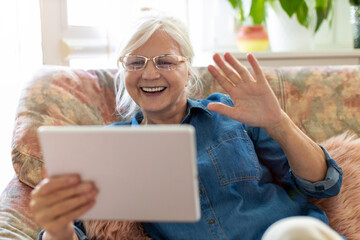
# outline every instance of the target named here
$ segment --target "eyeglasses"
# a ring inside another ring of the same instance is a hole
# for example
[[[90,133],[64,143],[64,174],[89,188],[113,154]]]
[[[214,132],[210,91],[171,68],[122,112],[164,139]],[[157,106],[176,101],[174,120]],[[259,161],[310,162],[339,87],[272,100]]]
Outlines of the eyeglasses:
[[[148,58],[143,56],[135,55],[130,55],[124,56],[119,58],[118,63],[118,67],[120,62],[121,62],[125,70],[130,71],[136,71],[144,69],[148,61],[151,60],[154,62],[155,67],[159,70],[166,70],[164,71],[172,70],[176,69],[176,66],[181,62],[187,61],[188,59],[187,57],[175,55],[167,54],[166,55],[154,56],[156,57]]]

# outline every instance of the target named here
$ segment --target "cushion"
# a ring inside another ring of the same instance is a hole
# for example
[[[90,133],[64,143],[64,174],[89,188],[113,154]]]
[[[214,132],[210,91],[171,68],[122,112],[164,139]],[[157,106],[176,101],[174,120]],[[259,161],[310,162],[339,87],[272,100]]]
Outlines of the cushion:
[[[326,199],[319,199],[313,200],[314,203],[326,212],[329,218],[329,223],[332,228],[338,232],[346,236],[350,240],[360,240],[360,179],[359,175],[360,169],[360,139],[353,135],[346,133],[332,138],[331,138],[321,143],[328,151],[342,169],[344,173],[342,187],[339,194],[334,197]]]
[[[353,66],[314,66],[292,67],[281,67],[277,69],[282,91],[282,98],[284,102],[284,109],[297,126],[298,126],[312,139],[317,142],[320,142],[343,133],[348,130],[350,130],[360,136],[360,132],[359,128],[360,122],[360,97],[359,93],[360,85],[360,66],[355,65]]]
[[[8,185],[2,194],[0,200],[0,239],[23,240],[30,240],[37,239],[37,236],[40,229],[34,221],[32,221],[32,214],[29,210],[28,205],[30,201],[30,193],[32,188],[24,184],[17,179],[15,176]]]
[[[117,221],[103,221],[89,220],[84,222],[84,226],[86,230],[86,233],[89,239],[90,240],[129,240],[127,239],[136,240],[149,240],[152,238],[147,237],[140,223],[133,222]]]
[[[44,125],[106,125],[121,120],[116,118],[115,109],[115,95],[113,78],[114,80],[115,70],[109,71],[104,70],[94,71],[87,71],[67,68],[65,67],[45,67],[36,73],[33,79],[28,83],[21,96],[16,116],[12,142],[12,159],[15,172],[20,180],[33,188],[42,178],[42,167],[43,163],[39,143],[37,137],[37,128]]]

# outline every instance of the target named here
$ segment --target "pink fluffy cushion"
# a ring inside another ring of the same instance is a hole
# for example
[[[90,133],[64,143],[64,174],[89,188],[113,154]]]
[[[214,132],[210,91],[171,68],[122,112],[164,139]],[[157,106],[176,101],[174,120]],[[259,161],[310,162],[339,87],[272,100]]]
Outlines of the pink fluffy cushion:
[[[101,221],[89,220],[84,222],[84,226],[86,230],[86,233],[89,239],[90,240],[149,240],[152,238],[147,237],[140,223],[133,222],[119,221]]]
[[[340,193],[334,197],[326,199],[318,199],[314,200],[314,203],[326,212],[329,218],[329,222],[331,227],[338,232],[346,236],[350,240],[360,240],[360,157],[360,138],[346,133],[341,135],[331,138],[322,143],[322,144],[336,161],[338,165],[342,168],[344,173],[342,187]]]

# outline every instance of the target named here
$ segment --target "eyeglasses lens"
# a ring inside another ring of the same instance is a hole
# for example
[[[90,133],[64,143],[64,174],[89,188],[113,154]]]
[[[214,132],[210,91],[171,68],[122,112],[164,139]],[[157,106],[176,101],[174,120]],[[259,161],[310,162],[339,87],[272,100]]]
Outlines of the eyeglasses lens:
[[[164,56],[160,56],[154,57],[154,61],[157,69],[162,70],[170,70],[175,69],[177,64],[179,64],[179,61],[177,56],[173,55],[162,55]],[[146,63],[147,63],[147,59],[145,57],[141,56],[133,56],[129,55],[131,56],[126,56],[122,61],[124,68],[130,71],[134,71],[143,69],[144,68]]]
[[[155,62],[158,69],[163,70],[170,70],[175,69],[176,66],[179,62],[177,57],[172,55],[167,55],[163,56],[160,56],[155,58]]]
[[[144,67],[146,60],[146,58],[139,56],[126,56],[123,60],[123,62],[124,68],[131,71],[140,70]]]

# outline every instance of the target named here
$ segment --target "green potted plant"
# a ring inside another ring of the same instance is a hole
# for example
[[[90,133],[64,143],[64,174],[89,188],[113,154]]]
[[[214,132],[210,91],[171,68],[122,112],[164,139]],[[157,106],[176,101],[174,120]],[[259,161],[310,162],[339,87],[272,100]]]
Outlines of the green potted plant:
[[[349,2],[351,6],[351,15],[353,27],[353,44],[354,48],[360,48],[360,0],[349,0]]]
[[[237,45],[240,51],[244,52],[261,51],[267,50],[269,45],[268,35],[266,29],[264,25],[265,15],[265,5],[259,1],[254,2],[254,6],[256,5],[258,10],[255,12],[253,11],[246,16],[245,15],[245,11],[246,3],[241,0],[228,0],[233,8],[237,11],[235,17],[237,33],[236,32],[237,41]],[[250,9],[254,9],[253,5]]]
[[[249,14],[245,16],[244,8],[246,0],[228,0],[233,8],[238,12],[238,20],[243,21],[250,17],[255,25],[260,25],[265,22],[266,14],[266,8],[265,4],[270,2],[270,6],[274,2],[279,1],[282,8],[287,14],[290,18],[295,14],[298,21],[301,25],[307,28],[309,27],[310,20],[311,16],[309,13],[309,8],[314,8],[316,12],[316,25],[314,31],[317,32],[323,21],[329,17],[331,17],[331,12],[333,4],[333,0],[250,0],[250,9]],[[350,2],[359,3],[360,0],[350,0]]]
[[[250,20],[255,25],[263,25],[266,19],[271,18],[268,16],[274,16],[279,17],[283,14],[288,19],[296,18],[297,25],[301,26],[300,32],[291,28],[292,32],[286,32],[280,35],[277,30],[275,34],[274,28],[281,29],[287,29],[283,26],[276,26],[267,22],[270,44],[273,51],[288,51],[304,49],[312,49],[313,40],[313,36],[319,29],[324,20],[332,18],[332,12],[333,0],[227,0],[235,10],[239,25],[242,25]],[[284,40],[284,37],[290,35],[295,35],[295,33],[301,34],[301,37],[293,37],[299,41],[288,40]],[[270,14],[269,11],[278,11],[279,9],[285,13],[281,13]],[[283,38],[279,40],[274,38],[280,36]],[[278,21],[283,24],[284,20]],[[299,39],[303,39],[300,43]],[[306,43],[305,39],[309,40]]]

